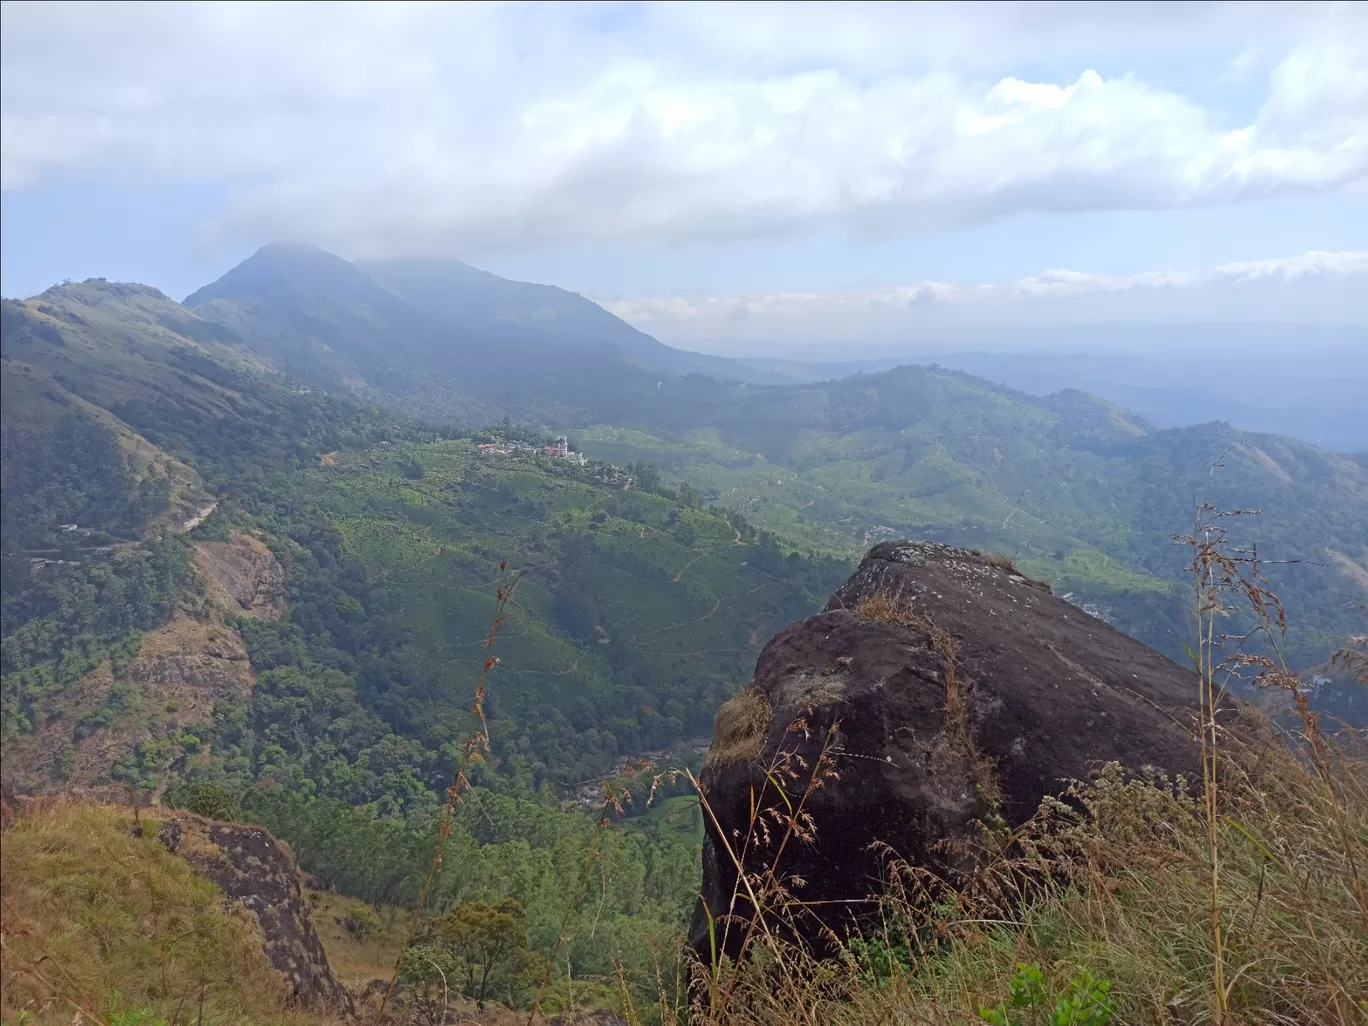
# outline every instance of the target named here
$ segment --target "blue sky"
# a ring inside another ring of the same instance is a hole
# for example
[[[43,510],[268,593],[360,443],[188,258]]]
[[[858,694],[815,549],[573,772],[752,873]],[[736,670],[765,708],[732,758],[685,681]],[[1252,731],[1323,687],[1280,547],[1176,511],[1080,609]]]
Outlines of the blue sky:
[[[755,338],[795,331],[795,320],[850,322],[851,305],[920,296],[884,328],[952,306],[958,316],[1046,321],[1071,302],[1081,317],[1229,316],[1368,323],[1368,64],[1368,6],[1351,4],[632,5],[4,5],[0,292],[26,296],[68,276],[142,280],[180,298],[271,240],[309,241],[349,257],[453,255],[502,274],[581,290],[670,341],[729,335],[742,318]],[[1028,283],[1061,269],[1079,274],[1043,289]],[[782,297],[804,293],[801,317]]]

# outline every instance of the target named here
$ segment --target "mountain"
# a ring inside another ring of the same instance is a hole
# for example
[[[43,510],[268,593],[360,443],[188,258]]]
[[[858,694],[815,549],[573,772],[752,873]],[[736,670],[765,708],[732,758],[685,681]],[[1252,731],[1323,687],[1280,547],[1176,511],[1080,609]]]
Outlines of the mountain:
[[[912,366],[815,384],[765,386],[644,370],[610,344],[585,350],[573,333],[559,337],[487,322],[504,300],[485,301],[482,328],[448,324],[341,259],[304,247],[268,247],[181,306],[139,287],[89,283],[5,307],[16,327],[6,335],[6,354],[20,354],[18,401],[6,404],[6,437],[47,391],[86,404],[134,449],[145,446],[181,499],[178,523],[227,489],[271,506],[288,492],[263,483],[283,468],[302,476],[322,452],[372,446],[385,436],[436,439],[433,432],[349,402],[356,393],[402,414],[421,412],[448,424],[474,423],[506,413],[572,433],[589,454],[619,465],[653,463],[725,510],[739,511],[774,544],[851,559],[876,540],[898,536],[932,538],[1009,553],[1083,607],[1172,655],[1181,656],[1189,618],[1184,551],[1170,543],[1189,523],[1195,496],[1208,495],[1225,507],[1265,510],[1239,537],[1260,540],[1264,554],[1289,562],[1269,574],[1288,602],[1295,627],[1289,650],[1300,667],[1318,664],[1354,629],[1368,562],[1368,462],[1279,437],[1240,432],[1219,423],[1170,431],[1080,392],[1033,397],[961,372]],[[155,522],[135,493],[148,474],[134,470],[107,535],[131,541],[130,524]],[[40,488],[8,509],[35,509],[60,492],[90,506],[102,503],[65,480],[41,483],[37,465],[7,459],[7,469],[26,465]],[[325,391],[302,396],[269,376],[280,369]],[[289,493],[292,510],[315,509],[328,489]],[[47,548],[56,537],[64,517],[43,521]],[[443,495],[425,499],[425,518],[448,506]],[[77,432],[59,443],[74,451],[85,444]],[[1225,467],[1207,482],[1210,465],[1224,453]],[[99,320],[87,294],[101,295]],[[490,342],[495,328],[512,334]]]
[[[1036,396],[956,370],[906,366],[833,378],[845,365],[820,367],[824,380],[773,386],[644,367],[647,357],[668,350],[572,293],[498,278],[454,261],[390,261],[355,266],[316,249],[270,246],[187,301],[196,313],[232,331],[264,361],[324,388],[353,390],[397,412],[470,426],[507,416],[574,432],[591,454],[620,463],[652,462],[782,537],[852,558],[875,540],[896,536],[931,537],[1016,553],[1077,600],[1172,655],[1181,655],[1187,617],[1182,554],[1169,543],[1189,518],[1195,496],[1211,491],[1230,507],[1264,509],[1267,515],[1246,537],[1260,537],[1272,557],[1299,561],[1274,571],[1295,605],[1298,660],[1313,666],[1334,650],[1331,639],[1353,631],[1368,559],[1367,487],[1362,461],[1288,439],[1212,423],[1169,430],[1075,389]],[[1027,383],[1045,383],[1058,369],[1046,360]],[[1209,466],[1228,449],[1225,469],[1206,485]],[[778,362],[760,369],[768,374],[795,372]]]
[[[1151,645],[1179,659],[1189,632],[1190,582],[1183,572],[1192,554],[1171,539],[1190,531],[1196,499],[1206,497],[1223,509],[1263,510],[1263,516],[1234,519],[1233,538],[1257,544],[1266,559],[1292,561],[1265,567],[1287,604],[1294,628],[1291,650],[1300,666],[1320,662],[1343,638],[1362,630],[1361,610],[1368,591],[1368,458],[1330,452],[1286,437],[1242,432],[1220,422],[1166,430],[1105,401],[1073,390],[1036,398],[961,372],[932,367],[902,367],[829,382],[787,387],[701,386],[691,379],[665,383],[652,406],[625,412],[630,418],[580,431],[576,436],[590,454],[614,461],[652,460],[671,478],[688,480],[712,500],[743,511],[752,522],[808,546],[856,556],[875,541],[913,536],[1015,554],[1034,574]]]
[[[315,387],[352,392],[406,413],[473,426],[506,416],[560,422],[582,415],[585,402],[605,393],[644,393],[654,387],[659,374],[632,365],[611,345],[575,339],[573,346],[508,321],[489,327],[452,325],[387,289],[349,262],[312,247],[270,245],[185,300],[188,310],[248,337],[276,369]]]
[[[498,564],[509,562],[520,575],[502,683],[489,705],[500,771],[536,787],[566,788],[641,750],[665,748],[701,734],[768,631],[819,603],[842,561],[793,555],[734,515],[702,508],[691,491],[665,488],[648,471],[628,472],[546,456],[535,433],[508,431],[509,451],[491,456],[467,436],[395,417],[348,397],[290,385],[240,358],[241,338],[142,287],[87,281],[6,308],[5,385],[18,401],[4,404],[4,676],[6,771],[29,781],[122,779],[155,790],[187,748],[178,738],[214,736],[243,753],[232,773],[317,781],[315,740],[341,730],[347,772],[323,789],[337,797],[407,803],[441,791],[448,750],[481,672],[480,640],[489,628]],[[214,726],[234,702],[264,729],[287,696],[306,696],[317,708],[290,738]],[[359,295],[353,310],[383,309],[384,297]],[[394,777],[369,767],[385,747]],[[119,761],[140,746],[144,761]]]
[[[451,261],[394,261],[355,266],[315,250],[270,247],[188,301],[195,310],[254,340],[288,325],[307,324],[308,345],[294,347],[316,365],[345,353],[349,383],[388,408],[442,422],[477,423],[505,415],[574,431],[589,453],[616,462],[651,462],[778,535],[853,559],[874,540],[923,536],[1014,553],[1085,606],[1172,655],[1181,657],[1188,616],[1183,553],[1170,544],[1189,519],[1196,496],[1208,493],[1229,507],[1267,511],[1242,537],[1262,539],[1265,553],[1285,561],[1273,573],[1293,604],[1296,658],[1308,667],[1329,656],[1336,638],[1355,631],[1368,559],[1368,481],[1360,458],[1216,422],[1169,429],[1073,388],[1036,396],[961,371],[907,366],[836,376],[855,365],[830,364],[805,369],[777,361],[755,367],[763,375],[803,374],[818,380],[774,385],[641,366],[665,348],[570,292],[501,279]],[[1038,387],[1060,380],[1061,369],[1045,358],[1034,369],[1024,355],[1014,361],[980,360],[973,369]],[[1206,481],[1211,464],[1226,451],[1225,470]],[[613,339],[585,349],[593,332]],[[1260,393],[1251,383],[1240,390],[1257,401]]]
[[[639,1008],[656,999],[697,887],[701,806],[680,781],[639,766],[694,766],[719,706],[749,681],[766,637],[817,610],[869,542],[900,534],[990,548],[1056,589],[1058,615],[1086,636],[1097,615],[1177,655],[1187,634],[1191,585],[1167,533],[1185,530],[1195,496],[1266,511],[1261,519],[1231,518],[1266,554],[1307,561],[1267,568],[1295,624],[1287,648],[1298,665],[1317,666],[1353,627],[1368,575],[1368,460],[1218,423],[1171,431],[1078,390],[1037,398],[955,370],[913,366],[805,385],[764,385],[641,368],[617,344],[511,326],[453,325],[344,262],[314,250],[269,248],[181,306],[149,287],[92,280],[3,305],[0,714],[7,830],[11,795],[74,788],[163,801],[272,830],[323,883],[332,932],[371,930],[382,918],[351,899],[412,911],[422,892],[442,915],[520,919],[522,944],[548,963],[565,956],[564,1003],[633,986]],[[141,906],[90,890],[18,905],[63,954],[92,952],[84,926],[123,908],[121,934],[149,939],[128,965],[164,963],[188,936],[179,918],[131,925]],[[103,857],[90,846],[38,838],[28,846],[55,887]],[[542,421],[599,461],[562,458],[541,426],[461,427],[504,412]],[[148,1019],[180,998],[132,973],[125,1012]],[[137,840],[121,816],[74,817],[62,831]],[[460,772],[471,785],[448,821],[444,793]],[[6,862],[6,901],[30,878]],[[219,908],[220,895],[198,889],[199,908]],[[815,659],[823,678],[846,672]]]
[[[662,344],[581,295],[557,287],[505,279],[457,260],[423,259],[360,261],[356,266],[382,285],[449,325],[502,337],[519,328],[543,338],[577,346],[607,344],[616,347],[630,361],[642,367],[675,375],[700,373],[726,380],[778,383],[779,378],[738,361],[684,351]]]
[[[735,361],[771,377],[766,383],[814,383],[911,364],[934,365],[962,371],[1041,397],[1069,388],[1100,396],[1169,428],[1220,420],[1245,430],[1289,435],[1321,447],[1347,453],[1368,451],[1368,348],[1363,327],[1283,323],[1209,323],[1187,324],[1104,323],[1081,326],[937,329],[876,349],[836,341],[803,347],[806,359],[738,356]],[[712,350],[742,354],[760,349],[783,352],[789,346],[778,340],[715,338],[702,341]],[[851,351],[894,352],[897,356],[841,360],[820,356]]]
[[[581,297],[551,287],[508,281],[453,261],[391,261],[356,265],[311,246],[268,245],[213,283],[188,296],[184,305],[198,316],[248,339],[272,368],[314,386],[357,393],[405,413],[468,426],[491,423],[505,416],[561,424],[589,422],[626,399],[645,400],[663,376],[705,373],[740,381],[750,374],[722,359],[683,353],[660,344]]]
[[[33,547],[51,536],[56,524],[73,520],[103,530],[98,517],[113,500],[107,493],[105,509],[79,517],[85,485],[104,480],[105,492],[136,489],[138,483],[163,482],[169,490],[168,506],[159,520],[182,522],[208,501],[208,493],[195,467],[155,446],[114,412],[139,403],[173,404],[186,415],[208,422],[249,414],[252,402],[222,383],[231,374],[264,369],[263,358],[222,325],[201,320],[154,288],[96,280],[56,287],[26,301],[3,301],[0,355],[3,359],[3,419],[0,424],[5,470],[5,547]],[[104,453],[92,436],[73,427],[80,422],[95,425],[107,434],[114,453]],[[129,462],[127,483],[118,465],[120,452]]]

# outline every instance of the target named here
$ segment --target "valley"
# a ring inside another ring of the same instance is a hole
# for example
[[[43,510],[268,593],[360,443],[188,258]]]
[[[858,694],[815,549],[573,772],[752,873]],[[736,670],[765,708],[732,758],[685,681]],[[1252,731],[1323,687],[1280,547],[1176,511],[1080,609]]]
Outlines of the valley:
[[[148,287],[93,280],[4,304],[4,784],[7,795],[118,794],[268,826],[328,891],[400,916],[417,903],[436,850],[448,848],[431,893],[442,911],[513,898],[524,911],[529,950],[546,959],[562,944],[589,991],[626,963],[638,981],[683,957],[678,946],[694,898],[707,816],[681,770],[700,771],[719,708],[746,689],[766,642],[786,625],[817,613],[872,545],[905,537],[997,554],[1077,607],[1180,661],[1190,632],[1187,532],[1197,499],[1262,513],[1238,522],[1233,544],[1257,543],[1292,620],[1284,649],[1295,668],[1316,668],[1320,707],[1359,715],[1325,662],[1357,629],[1368,562],[1368,459],[1217,424],[1166,430],[1082,392],[1035,398],[961,372],[912,365],[823,383],[772,384],[668,350],[577,297],[524,292],[447,265],[375,272],[316,251],[272,247],[181,305]],[[604,867],[592,897],[612,928],[581,920],[559,938],[566,901],[585,863]],[[444,794],[457,778],[469,785],[443,841]]]

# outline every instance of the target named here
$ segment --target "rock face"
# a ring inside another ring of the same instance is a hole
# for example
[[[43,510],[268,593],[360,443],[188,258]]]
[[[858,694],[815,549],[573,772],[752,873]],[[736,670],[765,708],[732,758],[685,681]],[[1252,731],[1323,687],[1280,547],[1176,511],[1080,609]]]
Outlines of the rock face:
[[[226,541],[201,541],[194,544],[194,561],[210,600],[232,614],[273,620],[282,618],[285,592],[283,569],[265,544],[258,539],[242,533],[235,533]]]
[[[189,863],[196,872],[223,889],[230,905],[236,904],[254,916],[268,960],[282,978],[282,997],[287,1005],[315,1009],[330,1009],[350,1015],[353,1010],[351,997],[333,974],[325,952],[310,919],[300,888],[299,872],[291,855],[270,833],[261,827],[210,820],[186,812],[163,822],[158,835],[163,845]]]
[[[690,942],[705,961],[710,955],[709,914],[720,940],[737,881],[731,850],[740,854],[751,824],[753,794],[760,808],[783,809],[774,779],[798,802],[827,749],[826,765],[836,772],[809,793],[804,805],[816,834],[811,842],[787,841],[779,872],[802,879],[792,896],[826,910],[800,925],[801,938],[821,949],[826,926],[841,932],[881,889],[882,859],[870,846],[880,841],[913,865],[946,868],[943,840],[969,836],[991,810],[1014,826],[1032,817],[1044,797],[1106,762],[1200,776],[1200,760],[1193,734],[1198,698],[1196,675],[1024,578],[1003,561],[931,542],[894,542],[874,547],[822,613],[781,630],[761,652],[752,684],[722,708],[701,779],[721,829],[709,821],[703,856],[703,898],[694,916]],[[743,857],[750,874],[770,866],[782,828],[769,816],[770,843],[757,834]],[[725,947],[734,957],[742,930],[731,928]],[[732,914],[747,917],[750,908],[742,898]]]

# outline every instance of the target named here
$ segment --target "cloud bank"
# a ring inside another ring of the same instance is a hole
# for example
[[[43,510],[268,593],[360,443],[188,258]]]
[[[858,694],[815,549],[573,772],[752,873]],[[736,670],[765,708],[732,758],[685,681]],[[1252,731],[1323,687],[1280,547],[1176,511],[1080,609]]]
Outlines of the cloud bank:
[[[1368,251],[1360,252],[1310,252],[1290,258],[1231,263],[1203,270],[1160,270],[1128,275],[1105,275],[1066,270],[1049,271],[1007,283],[961,285],[927,282],[848,292],[761,292],[730,296],[637,298],[604,302],[605,307],[633,325],[666,341],[726,351],[749,339],[792,343],[850,341],[870,343],[904,340],[941,329],[1029,324],[1036,328],[1118,321],[1166,322],[1283,320],[1332,326],[1361,325],[1368,340]]]
[[[232,198],[210,229],[223,237],[308,239],[351,256],[485,254],[589,242],[663,245],[791,235],[829,227],[875,237],[977,222],[1022,211],[1144,210],[1363,186],[1368,170],[1368,9],[1361,5],[1155,6],[960,5],[718,5],[61,5],[10,3],[3,7],[2,174],[4,189],[21,190],[72,178],[120,184],[177,181],[227,183]],[[1176,82],[1130,70],[1188,47],[1209,60],[1212,80],[1248,82],[1243,115],[1212,99],[1210,82]]]

